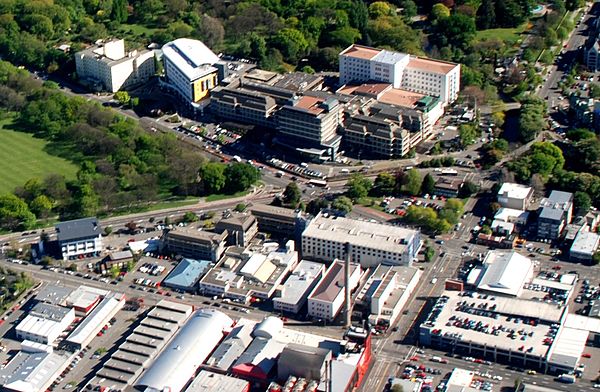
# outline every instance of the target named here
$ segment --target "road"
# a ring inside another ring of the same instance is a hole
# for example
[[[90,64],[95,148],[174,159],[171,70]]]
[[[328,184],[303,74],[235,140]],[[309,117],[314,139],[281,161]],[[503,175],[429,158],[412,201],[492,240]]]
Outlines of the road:
[[[548,103],[550,108],[556,104],[559,92],[553,91],[558,87],[558,83],[564,74],[566,69],[577,63],[581,53],[579,47],[583,45],[587,38],[587,33],[588,25],[591,21],[592,16],[589,12],[586,13],[582,22],[573,31],[563,49],[564,52],[561,59],[559,60],[549,68],[548,77],[536,94],[542,98],[548,98]]]

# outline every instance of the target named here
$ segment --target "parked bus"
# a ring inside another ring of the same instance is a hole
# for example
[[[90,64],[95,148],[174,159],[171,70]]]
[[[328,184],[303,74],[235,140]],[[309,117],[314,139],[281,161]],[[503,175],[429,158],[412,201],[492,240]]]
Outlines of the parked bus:
[[[327,186],[327,182],[324,180],[311,179],[308,183],[315,186],[321,187],[325,187]]]

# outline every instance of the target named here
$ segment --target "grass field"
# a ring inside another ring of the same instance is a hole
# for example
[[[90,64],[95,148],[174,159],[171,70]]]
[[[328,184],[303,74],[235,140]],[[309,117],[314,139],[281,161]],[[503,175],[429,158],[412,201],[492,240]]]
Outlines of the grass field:
[[[61,158],[50,155],[43,150],[47,143],[43,140],[35,138],[29,134],[12,130],[13,124],[11,119],[0,119],[0,193],[12,192],[15,187],[22,185],[28,180],[34,177],[42,179],[47,175],[53,173],[64,175],[67,179],[74,178],[78,169],[77,166],[68,161]]]
[[[478,31],[476,37],[476,41],[481,41],[489,39],[498,39],[503,41],[510,46],[515,44],[520,38],[521,34],[525,31],[527,27],[527,22],[515,28],[501,28],[484,30]]]

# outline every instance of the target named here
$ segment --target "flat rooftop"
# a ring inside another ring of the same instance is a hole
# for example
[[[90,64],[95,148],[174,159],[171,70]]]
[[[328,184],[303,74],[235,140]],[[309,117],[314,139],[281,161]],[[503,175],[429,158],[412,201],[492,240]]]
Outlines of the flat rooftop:
[[[233,377],[204,370],[202,370],[184,392],[237,392],[246,390],[249,386],[248,381],[243,380]]]
[[[379,54],[381,50],[370,47],[359,45],[354,44],[349,47],[340,53],[340,55],[351,57],[368,60],[372,59]]]
[[[408,64],[407,68],[414,69],[440,74],[446,74],[450,72],[460,65],[457,64],[438,60],[436,60],[420,57],[411,56]]]
[[[39,301],[56,305],[64,304],[73,291],[72,289],[61,286],[54,285],[50,284],[42,287],[36,296],[35,299]]]
[[[437,316],[433,322],[431,317],[422,326],[440,330],[441,335],[454,334],[461,336],[460,341],[468,341],[482,345],[495,346],[502,349],[516,351],[526,351],[530,349],[529,354],[541,357],[545,356],[549,348],[544,342],[551,329],[551,323],[558,323],[565,309],[549,304],[504,297],[479,294],[475,293],[473,297],[467,296],[460,296],[461,292],[447,291],[443,294],[448,297],[446,304],[440,309],[436,310]],[[481,325],[487,332],[464,328],[461,324],[467,320]],[[541,318],[547,322],[532,325],[523,320],[537,319]],[[515,337],[513,340],[509,335],[511,330],[515,330]],[[497,334],[492,333],[496,330]],[[490,315],[481,315],[485,313]]]
[[[424,98],[426,95],[413,92],[407,90],[399,89],[392,88],[384,92],[379,99],[379,101],[385,103],[397,106],[405,107],[414,108],[420,100]]]
[[[302,260],[296,267],[294,271],[284,283],[281,297],[274,298],[274,301],[289,304],[297,304],[307,292],[313,284],[316,279],[321,277],[325,269],[325,265],[321,263],[306,260]]]
[[[360,246],[373,249],[378,249],[395,253],[401,253],[406,245],[407,241],[410,242],[416,231],[411,229],[395,226],[369,222],[340,217],[326,217],[321,215],[313,219],[302,234],[302,237],[315,238],[336,243],[345,242],[349,242],[354,246]]]

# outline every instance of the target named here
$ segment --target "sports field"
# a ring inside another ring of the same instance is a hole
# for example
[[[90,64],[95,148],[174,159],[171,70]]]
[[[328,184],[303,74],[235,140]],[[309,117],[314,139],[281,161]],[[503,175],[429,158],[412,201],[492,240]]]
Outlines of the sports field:
[[[31,135],[26,133],[14,131],[6,128],[12,128],[12,119],[0,119],[0,193],[12,192],[15,187],[22,185],[30,178],[36,177],[41,180],[47,175],[53,173],[62,174],[68,179],[74,178],[78,169],[77,166],[61,158],[50,155],[43,150],[47,143],[43,140],[35,138]]]

